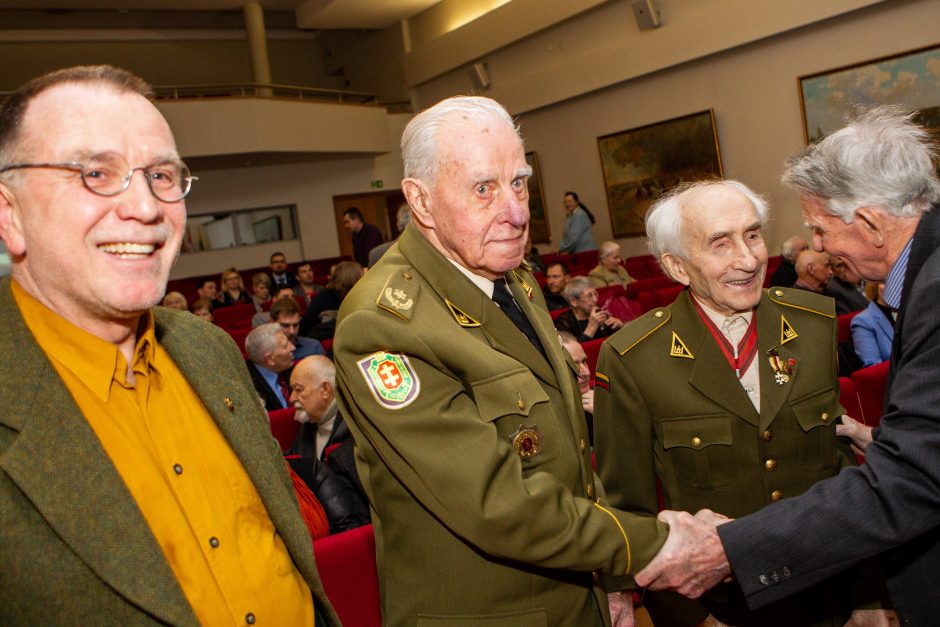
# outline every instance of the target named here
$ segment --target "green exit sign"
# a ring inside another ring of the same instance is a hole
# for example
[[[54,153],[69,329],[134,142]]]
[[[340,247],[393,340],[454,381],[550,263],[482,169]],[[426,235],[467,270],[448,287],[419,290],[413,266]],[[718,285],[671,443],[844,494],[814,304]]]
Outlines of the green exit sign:
[[[384,183],[383,180],[372,180],[370,184],[371,188],[376,189],[380,189],[384,187]]]

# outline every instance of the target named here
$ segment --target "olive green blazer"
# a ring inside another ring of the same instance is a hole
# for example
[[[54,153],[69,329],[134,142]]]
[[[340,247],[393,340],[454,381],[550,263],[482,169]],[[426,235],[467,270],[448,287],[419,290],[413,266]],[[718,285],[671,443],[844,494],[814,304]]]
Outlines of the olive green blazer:
[[[9,278],[0,279],[0,433],[0,624],[199,624],[142,515],[94,433],[50,363],[29,332],[14,301]],[[320,585],[308,532],[300,516],[289,476],[235,345],[223,331],[186,313],[155,307],[156,336],[193,387],[242,462],[296,564],[332,625],[340,624]]]
[[[357,443],[357,464],[373,508],[384,621],[390,625],[576,626],[609,624],[606,598],[591,572],[633,573],[649,561],[665,539],[665,527],[650,517],[640,517],[596,506],[599,486],[595,481],[574,364],[561,346],[534,278],[523,268],[511,273],[511,291],[538,334],[547,354],[547,361],[490,299],[437,250],[412,225],[347,296],[340,310],[334,347],[340,405]]]

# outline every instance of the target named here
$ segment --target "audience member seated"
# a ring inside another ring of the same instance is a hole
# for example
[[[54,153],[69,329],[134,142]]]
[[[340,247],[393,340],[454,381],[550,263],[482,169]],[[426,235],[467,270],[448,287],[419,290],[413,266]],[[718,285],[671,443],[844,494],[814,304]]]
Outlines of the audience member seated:
[[[213,318],[212,312],[213,302],[205,298],[200,298],[193,302],[190,308],[190,312],[212,324]]]
[[[252,293],[251,300],[254,305],[256,313],[261,313],[264,309],[264,304],[271,302],[271,292],[272,280],[265,272],[259,272],[252,275]]]
[[[248,358],[246,363],[253,384],[267,411],[272,411],[289,407],[289,370],[293,363],[293,346],[279,325],[272,322],[253,329],[246,338],[245,347]]]
[[[234,267],[222,272],[221,279],[222,290],[218,297],[218,307],[222,307],[245,303],[250,304],[251,300],[244,287],[240,273]]]
[[[574,362],[578,367],[578,381],[581,394],[582,405],[587,423],[590,444],[593,446],[593,424],[594,402],[594,391],[591,386],[591,373],[588,363],[588,358],[582,346],[571,333],[560,331],[559,336],[565,349],[569,352]]]
[[[311,487],[327,511],[332,533],[369,523],[368,501],[356,471],[354,455],[354,443],[349,430],[338,410],[335,395],[335,367],[329,359],[323,356],[312,356],[299,361],[291,376],[291,401],[297,410],[294,417],[303,424],[287,455],[299,455],[304,463],[293,463],[292,467],[307,467],[297,473],[302,477],[309,475],[315,478]],[[330,470],[336,479],[331,486],[324,485],[324,475],[330,475]],[[323,459],[326,448],[332,448],[328,460]],[[331,515],[330,509],[340,511],[342,516]],[[339,518],[335,525],[334,530],[334,518]],[[323,493],[329,487],[329,494]]]
[[[296,275],[297,283],[294,287],[294,294],[302,298],[308,307],[315,294],[323,287],[315,282],[315,273],[312,265],[308,262],[304,262],[298,266]]]
[[[321,340],[326,339],[332,339],[335,329],[335,318],[343,299],[363,274],[362,266],[358,262],[348,261],[338,263],[332,272],[330,280],[323,290],[317,293],[302,317],[300,329],[300,335],[311,337]]]
[[[562,262],[555,262],[548,266],[545,274],[546,284],[542,289],[546,302],[548,310],[552,311],[569,308],[570,306],[564,294],[564,290],[570,278],[567,265]]]
[[[599,263],[587,274],[594,286],[599,288],[618,285],[624,287],[633,280],[621,264],[621,247],[618,243],[610,241],[604,241],[599,248]]]
[[[209,279],[202,279],[197,285],[197,291],[198,299],[208,300],[213,308],[217,306],[219,296],[216,281]]]
[[[285,255],[280,252],[276,252],[271,255],[269,263],[269,268],[271,272],[271,289],[274,290],[277,288],[286,287],[294,288],[297,284],[297,279],[287,271],[287,264]]]
[[[826,287],[826,293],[835,299],[836,303],[837,315],[863,310],[869,305],[870,298],[866,297],[861,277],[852,270],[847,264],[835,257],[830,257],[832,276]]]
[[[781,250],[781,260],[780,264],[774,272],[770,279],[769,286],[792,287],[798,278],[795,266],[796,260],[800,253],[808,249],[808,245],[805,239],[799,235],[795,235],[784,241]]]
[[[166,294],[161,302],[162,306],[183,311],[188,311],[188,305],[185,296],[181,293],[177,291],[173,291]]]
[[[271,301],[269,301],[269,307],[274,305],[270,303],[275,303],[281,300],[291,300],[295,302],[294,297],[294,289],[287,287],[279,287],[275,292]],[[251,319],[251,326],[254,328],[273,321],[269,310],[263,310],[254,314]]]
[[[874,283],[869,282],[865,288],[865,294],[871,301],[867,308],[852,318],[850,324],[854,349],[862,363],[862,367],[866,367],[880,363],[890,358],[894,331],[895,320],[894,313],[883,299],[884,291],[884,283],[880,282]]]
[[[325,355],[325,350],[320,341],[312,338],[298,336],[301,317],[299,306],[293,296],[289,295],[275,301],[270,310],[269,314],[271,321],[278,324],[282,329],[287,338],[294,345],[293,360],[296,361],[314,355]],[[284,292],[290,288],[281,288]]]
[[[563,291],[572,310],[560,314],[554,321],[556,329],[568,332],[582,342],[611,335],[623,326],[624,322],[613,316],[607,311],[597,306],[597,291],[589,277],[572,277]]]

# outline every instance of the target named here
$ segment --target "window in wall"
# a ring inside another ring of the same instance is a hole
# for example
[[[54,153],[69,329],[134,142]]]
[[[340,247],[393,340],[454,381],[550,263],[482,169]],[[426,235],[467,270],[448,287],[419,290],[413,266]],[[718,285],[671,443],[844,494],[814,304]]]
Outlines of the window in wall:
[[[230,211],[191,216],[187,219],[187,225],[183,247],[183,252],[193,252],[245,246],[271,242],[297,239],[296,204],[287,205]]]

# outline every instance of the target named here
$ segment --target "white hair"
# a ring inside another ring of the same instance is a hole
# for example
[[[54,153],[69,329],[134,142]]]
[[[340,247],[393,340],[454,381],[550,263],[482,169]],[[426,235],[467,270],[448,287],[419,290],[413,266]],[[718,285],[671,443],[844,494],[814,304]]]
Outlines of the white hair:
[[[257,364],[263,364],[266,354],[274,352],[277,348],[277,334],[285,334],[282,328],[277,322],[269,322],[261,325],[253,329],[247,336],[245,340],[245,349],[250,361]]]
[[[877,205],[895,217],[916,217],[940,199],[940,187],[933,161],[936,148],[926,130],[912,121],[913,115],[894,105],[857,110],[845,127],[831,134],[799,155],[788,160],[781,181],[801,193],[822,199],[829,212],[847,223],[854,221],[856,210],[862,206]]]
[[[413,118],[406,127],[402,135],[401,146],[405,178],[413,178],[421,180],[430,185],[436,180],[439,159],[438,154],[439,131],[445,123],[455,119],[459,119],[481,123],[490,123],[495,119],[505,124],[519,136],[519,129],[503,106],[494,100],[477,96],[459,96],[446,99],[423,111]]]
[[[694,204],[695,197],[704,189],[716,186],[726,186],[738,191],[748,199],[755,211],[761,226],[765,226],[769,218],[769,207],[764,199],[758,194],[739,181],[729,179],[702,181],[682,184],[674,188],[655,202],[646,214],[645,223],[648,247],[665,271],[661,258],[668,254],[687,260],[687,252],[685,248],[683,234],[683,215],[685,210]]]

